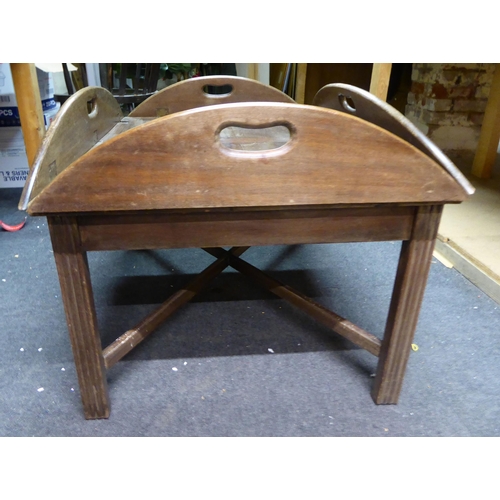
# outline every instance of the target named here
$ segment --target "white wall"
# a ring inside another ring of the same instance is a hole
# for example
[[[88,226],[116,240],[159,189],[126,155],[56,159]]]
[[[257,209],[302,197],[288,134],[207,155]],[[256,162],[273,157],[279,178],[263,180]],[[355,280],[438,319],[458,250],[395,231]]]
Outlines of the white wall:
[[[270,80],[270,63],[258,63],[258,80],[263,83],[268,85]],[[243,77],[248,77],[248,63],[236,63],[236,67],[237,75]]]

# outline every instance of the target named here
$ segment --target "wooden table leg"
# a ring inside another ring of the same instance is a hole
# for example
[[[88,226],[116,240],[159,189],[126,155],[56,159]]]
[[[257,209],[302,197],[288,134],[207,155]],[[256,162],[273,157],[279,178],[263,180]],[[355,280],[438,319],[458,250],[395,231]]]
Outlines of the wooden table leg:
[[[403,242],[387,323],[380,353],[374,385],[372,391],[372,397],[377,404],[397,404],[403,381],[407,363],[429,272],[435,240],[442,211],[442,205],[420,207],[416,215],[410,240]]]
[[[55,260],[60,281],[61,291],[76,368],[84,411],[85,419],[108,418],[110,410],[105,369],[100,336],[98,330],[94,301],[86,252],[81,249],[79,229],[76,218],[53,216],[48,219]]]

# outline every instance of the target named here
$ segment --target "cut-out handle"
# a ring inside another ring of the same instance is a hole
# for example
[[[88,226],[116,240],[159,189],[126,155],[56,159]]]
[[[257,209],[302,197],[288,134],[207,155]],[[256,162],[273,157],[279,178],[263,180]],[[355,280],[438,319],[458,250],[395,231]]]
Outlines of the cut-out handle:
[[[109,91],[101,87],[89,86],[77,91],[64,102],[50,126],[50,130],[46,133],[43,141],[24,187],[19,206],[20,210],[27,210],[30,203],[68,167],[95,146],[98,141],[102,138],[123,118],[123,114],[117,101]]]
[[[474,192],[474,188],[461,172],[441,150],[407,118],[392,106],[369,92],[351,85],[337,83],[327,85],[318,91],[313,100],[313,105],[324,107],[351,114],[355,114],[356,117],[378,126],[408,142],[441,165],[462,187],[469,195]],[[348,102],[349,97],[352,102]]]
[[[348,112],[352,113],[356,113],[356,107],[354,102],[351,96],[347,96],[343,94],[339,94],[339,101],[342,107]]]
[[[97,100],[95,97],[87,101],[87,111],[88,115],[90,118],[94,118],[97,114],[98,110]]]
[[[219,85],[203,85],[202,90],[207,97],[211,97],[215,98],[220,97],[226,97],[232,94],[234,89],[233,85],[229,84],[223,84]]]
[[[293,137],[291,124],[281,123],[271,125],[253,126],[234,124],[224,126],[219,129],[217,133],[221,149],[227,154],[246,155],[270,156],[283,153],[287,151]]]
[[[128,116],[135,117],[156,117],[205,106],[233,103],[252,102],[269,102],[296,103],[293,99],[279,90],[256,80],[228,75],[220,75],[216,76],[203,76],[180,81],[165,88],[147,99],[133,110]]]

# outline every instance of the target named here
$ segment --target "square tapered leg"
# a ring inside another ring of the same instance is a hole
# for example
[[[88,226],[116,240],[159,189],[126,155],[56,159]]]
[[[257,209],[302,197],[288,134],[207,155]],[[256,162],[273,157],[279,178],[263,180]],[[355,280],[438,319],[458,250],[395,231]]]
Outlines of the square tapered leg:
[[[402,385],[424,293],[430,267],[436,237],[443,206],[423,206],[418,209],[414,220],[411,238],[403,243],[383,341],[381,348],[374,384],[372,390],[372,397],[377,404],[397,404]]]
[[[86,252],[82,250],[78,225],[75,218],[55,216],[48,218],[53,250],[60,283],[61,291],[76,368],[84,411],[86,419],[108,418],[110,410],[105,369],[100,338],[97,325],[97,320]]]

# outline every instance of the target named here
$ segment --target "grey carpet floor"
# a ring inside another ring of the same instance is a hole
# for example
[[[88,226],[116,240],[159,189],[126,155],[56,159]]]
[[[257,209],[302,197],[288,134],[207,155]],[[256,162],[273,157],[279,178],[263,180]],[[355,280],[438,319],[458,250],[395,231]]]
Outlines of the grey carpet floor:
[[[32,217],[19,233],[0,232],[0,296],[2,308],[0,332],[0,436],[500,436],[500,307],[454,269],[448,269],[434,258],[415,339],[419,349],[412,351],[399,405],[375,406],[369,394],[377,359],[334,334],[288,304],[257,287],[236,272],[227,269],[208,288],[108,372],[111,413],[109,420],[84,420],[46,220]],[[399,242],[267,247],[249,249],[244,258],[376,335],[382,336],[400,248]],[[207,253],[194,249],[188,250],[90,253],[89,257],[102,341],[107,345],[213,260]],[[17,223],[24,214],[17,212],[19,189],[4,189],[0,191],[0,219],[8,223]]]

